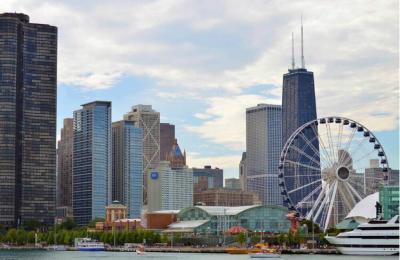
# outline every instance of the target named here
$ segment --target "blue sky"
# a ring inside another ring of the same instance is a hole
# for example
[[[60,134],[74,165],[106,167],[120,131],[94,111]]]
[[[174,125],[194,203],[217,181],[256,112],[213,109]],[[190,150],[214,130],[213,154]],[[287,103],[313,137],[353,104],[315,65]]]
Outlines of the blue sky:
[[[318,116],[335,115],[349,117],[365,125],[376,134],[382,143],[394,168],[398,168],[399,153],[398,28],[398,1],[313,1],[184,1],[180,0],[136,1],[121,0],[109,1],[68,1],[2,0],[0,4],[0,12],[12,11],[28,13],[32,22],[52,24],[59,28],[58,97],[58,134],[61,127],[62,119],[69,116],[85,102],[96,100],[111,100],[113,105],[113,120],[118,120],[135,104],[152,104],[155,109],[161,112],[161,121],[175,124],[180,146],[188,152],[188,165],[199,167],[208,164],[225,169],[225,177],[237,176],[240,157],[245,148],[245,108],[261,103],[280,104],[282,77],[290,64],[291,32],[295,35],[296,60],[299,61],[299,22],[301,12],[304,18],[306,67],[315,73]]]

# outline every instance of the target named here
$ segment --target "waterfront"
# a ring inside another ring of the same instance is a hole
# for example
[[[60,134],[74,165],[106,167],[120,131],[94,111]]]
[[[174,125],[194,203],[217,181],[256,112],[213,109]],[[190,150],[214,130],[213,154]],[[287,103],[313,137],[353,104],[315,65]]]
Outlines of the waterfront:
[[[96,259],[100,258],[105,259],[117,259],[121,260],[130,259],[175,259],[208,260],[218,259],[222,260],[235,259],[239,260],[244,259],[250,259],[248,255],[211,254],[169,253],[146,253],[146,255],[136,255],[136,253],[130,252],[89,252],[67,251],[60,251],[54,252],[34,250],[33,251],[27,250],[0,250],[0,260],[18,260],[27,259],[34,260],[41,259],[46,260],[55,259],[59,260],[70,259]],[[280,259],[301,260],[312,260],[325,259],[329,260],[346,259],[356,260],[377,259],[381,258],[377,256],[355,256],[333,255],[282,255]],[[388,260],[398,259],[398,256],[383,257]]]

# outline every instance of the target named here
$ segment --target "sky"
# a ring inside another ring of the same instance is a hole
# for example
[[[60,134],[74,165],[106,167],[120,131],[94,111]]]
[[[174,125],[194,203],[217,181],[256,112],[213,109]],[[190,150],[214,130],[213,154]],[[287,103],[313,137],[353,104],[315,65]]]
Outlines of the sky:
[[[57,131],[59,137],[63,118],[68,117],[84,103],[95,100],[112,100],[113,121],[120,120],[135,104],[150,104],[161,113],[161,121],[175,124],[178,141],[182,150],[186,149],[188,166],[199,167],[206,165],[223,168],[225,177],[238,177],[238,166],[242,153],[245,149],[245,108],[262,103],[281,104],[282,75],[286,73],[291,61],[291,34],[294,33],[296,63],[300,62],[300,16],[303,15],[306,69],[314,71],[318,116],[344,116],[360,122],[372,131],[381,142],[388,156],[390,166],[399,169],[399,26],[398,1],[383,0],[291,1],[221,1],[217,0],[193,1],[172,0],[162,1],[100,0],[96,1],[66,0],[0,0],[0,12],[22,12],[28,14],[31,22],[50,24],[58,27],[58,80]]]

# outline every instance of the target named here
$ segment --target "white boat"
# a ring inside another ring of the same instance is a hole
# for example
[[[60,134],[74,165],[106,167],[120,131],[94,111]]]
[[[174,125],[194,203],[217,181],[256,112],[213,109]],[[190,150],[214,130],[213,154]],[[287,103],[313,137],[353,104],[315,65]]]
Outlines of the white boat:
[[[75,238],[75,248],[76,248],[80,251],[104,251],[105,249],[104,243],[103,242],[99,242],[90,238]]]
[[[53,245],[46,247],[46,250],[51,251],[66,251],[67,249],[68,248],[64,245]]]
[[[145,254],[145,250],[144,245],[140,245],[136,250],[136,253],[139,255],[144,255]]]
[[[368,223],[362,224],[352,231],[340,233],[335,237],[326,236],[327,241],[332,244],[335,245],[339,252],[346,255],[394,255],[399,254],[399,216],[397,215],[388,221],[382,220],[372,220]]]

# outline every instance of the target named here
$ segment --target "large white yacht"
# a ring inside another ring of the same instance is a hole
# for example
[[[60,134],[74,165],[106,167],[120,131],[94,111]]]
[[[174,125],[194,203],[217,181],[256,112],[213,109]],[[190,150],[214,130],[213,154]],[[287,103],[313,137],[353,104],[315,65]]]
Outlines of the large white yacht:
[[[382,220],[372,220],[367,223],[359,225],[356,229],[348,232],[339,233],[336,237],[325,236],[328,242],[336,246],[340,253],[348,255],[392,255],[399,254],[399,216],[397,215],[388,221]]]

